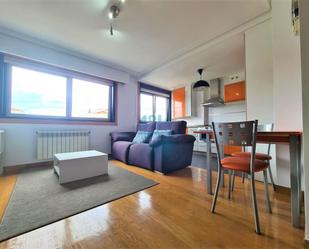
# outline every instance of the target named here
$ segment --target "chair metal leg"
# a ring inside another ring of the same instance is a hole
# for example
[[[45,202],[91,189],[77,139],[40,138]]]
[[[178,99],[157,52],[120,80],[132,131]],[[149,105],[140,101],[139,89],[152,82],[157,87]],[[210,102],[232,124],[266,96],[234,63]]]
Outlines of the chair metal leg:
[[[234,191],[235,177],[235,171],[233,171],[233,173],[232,177],[233,175],[232,180],[232,193]]]
[[[270,178],[273,188],[274,191],[276,191],[276,186],[274,182],[272,174],[271,168],[269,165],[268,170],[268,171]]]
[[[217,199],[220,186],[220,184],[222,177],[222,170],[220,166],[218,170],[218,174],[217,181],[215,191],[212,204],[211,211],[213,214],[215,211],[216,203]]]
[[[250,174],[251,189],[252,199],[253,208],[254,214],[255,226],[255,230],[257,234],[261,234],[260,229],[259,218],[258,214],[258,210],[256,196],[255,185],[254,172]]]
[[[265,195],[267,207],[269,213],[272,213],[271,205],[270,200],[269,194],[268,185],[267,170],[264,170],[263,173],[264,179]]]
[[[224,169],[220,169],[222,170],[221,175],[220,185],[221,187],[225,187],[225,180],[224,179],[225,173]]]
[[[245,173],[243,171],[242,176],[242,183],[244,183],[245,179]]]
[[[228,170],[229,179],[228,186],[228,199],[231,199],[231,195],[232,183],[232,177],[231,173],[232,175],[232,170]]]

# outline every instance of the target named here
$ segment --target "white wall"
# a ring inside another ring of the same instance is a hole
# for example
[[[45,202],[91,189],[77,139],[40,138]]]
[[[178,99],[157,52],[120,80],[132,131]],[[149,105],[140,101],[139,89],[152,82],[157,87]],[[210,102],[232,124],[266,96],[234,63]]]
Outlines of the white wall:
[[[273,26],[272,30],[273,48],[273,97],[274,119],[275,129],[283,131],[292,130],[302,130],[302,105],[301,72],[300,47],[300,40],[299,36],[295,36],[292,31],[291,20],[291,0],[272,0],[272,20]],[[279,183],[284,186],[290,186],[290,171],[289,152],[288,145],[277,145],[277,158],[277,171]]]
[[[90,74],[125,83],[130,81],[130,75],[123,71],[117,70],[102,64],[97,61],[80,57],[78,56],[74,56],[71,51],[67,51],[64,49],[56,47],[50,44],[41,44],[41,42],[36,43],[35,39],[27,36],[23,39],[21,38],[21,34],[12,32],[8,33],[0,29],[0,52],[5,52],[11,54],[33,59],[34,60],[41,61],[53,65]]]
[[[252,28],[245,32],[246,56],[246,84],[247,106],[247,116],[248,120],[258,119],[260,123],[273,123],[273,73],[272,50],[272,38],[271,34],[272,30],[271,22],[270,20]]]
[[[0,51],[9,53],[41,61],[62,67],[79,71],[126,83],[125,85],[119,85],[118,90],[118,100],[117,113],[118,121],[116,126],[92,125],[59,125],[51,124],[47,125],[43,124],[22,124],[0,123],[0,129],[6,130],[6,140],[4,158],[4,165],[7,166],[36,162],[36,146],[35,133],[37,130],[52,129],[88,129],[91,131],[90,144],[91,148],[110,153],[110,142],[109,133],[113,131],[131,131],[135,130],[137,119],[137,85],[136,80],[127,73],[113,69],[101,64],[71,55],[55,49],[46,47],[27,41],[12,36],[8,36],[0,33]]]
[[[181,119],[187,121],[187,125],[190,126],[200,125],[204,125],[204,121],[205,109],[202,105],[202,104],[205,100],[205,91],[192,91],[191,108],[192,112],[192,116],[190,117],[186,117],[185,119]]]
[[[309,95],[308,97],[309,89],[309,45],[308,47],[309,41],[309,2],[305,0],[300,0],[300,24],[301,28],[300,31],[301,53],[302,82],[302,97],[303,119],[303,129],[304,133],[303,138],[303,151],[308,151],[309,147]],[[309,238],[309,217],[308,213],[309,203],[309,153],[303,153],[304,167],[305,192],[305,208],[306,212],[305,221],[305,238],[308,242]]]
[[[273,112],[273,66],[272,53],[273,49],[272,44],[272,24],[271,19],[250,29],[245,32],[246,62],[246,75],[247,115],[247,120],[258,120],[260,124],[274,123]],[[277,176],[276,160],[271,160],[271,167],[274,180],[278,184],[280,181]],[[267,153],[268,145],[262,144],[257,144],[257,152]],[[273,158],[276,158],[276,147],[272,145],[270,153]],[[257,179],[263,180],[262,174],[257,175]]]
[[[274,0],[272,3],[272,17],[273,27],[272,31],[273,47],[273,69],[274,101],[274,110],[275,126],[277,130],[302,130],[302,108],[301,71],[300,48],[300,37],[293,35],[291,21],[291,0]]]
[[[299,36],[295,36],[292,31],[291,22],[291,0],[272,0],[272,19],[264,23],[260,24],[246,32],[246,64],[247,94],[248,98],[247,105],[247,111],[248,119],[258,118],[260,123],[273,122],[275,125],[275,130],[302,130],[302,111],[300,49],[300,43]],[[276,164],[274,175],[277,175],[277,184],[290,187],[290,162],[288,145],[276,145],[276,159],[271,162]]]

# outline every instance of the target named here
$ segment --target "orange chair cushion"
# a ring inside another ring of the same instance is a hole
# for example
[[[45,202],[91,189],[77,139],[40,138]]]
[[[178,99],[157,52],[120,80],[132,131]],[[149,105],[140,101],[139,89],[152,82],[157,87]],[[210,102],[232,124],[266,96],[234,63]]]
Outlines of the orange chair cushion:
[[[228,157],[221,160],[221,164],[223,168],[233,170],[240,171],[248,173],[250,173],[250,157]],[[264,161],[256,159],[255,160],[255,172],[257,172],[261,171],[265,169],[270,165]]]
[[[255,156],[256,159],[263,160],[270,160],[273,158],[267,154],[261,153],[256,153]],[[232,153],[232,156],[235,157],[251,157],[251,153],[249,152],[235,152],[237,153]]]

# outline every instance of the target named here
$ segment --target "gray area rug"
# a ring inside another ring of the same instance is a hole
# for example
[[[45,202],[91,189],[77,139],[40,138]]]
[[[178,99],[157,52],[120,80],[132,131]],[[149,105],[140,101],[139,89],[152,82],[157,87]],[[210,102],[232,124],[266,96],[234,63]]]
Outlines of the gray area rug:
[[[19,176],[16,183],[15,188],[5,212],[0,228],[0,241],[8,239],[51,223],[106,203],[134,193],[153,186],[158,183],[109,163],[109,172],[108,176],[101,176],[69,183],[62,185],[58,184],[58,178],[54,173],[52,168],[44,169],[31,169],[23,171]]]

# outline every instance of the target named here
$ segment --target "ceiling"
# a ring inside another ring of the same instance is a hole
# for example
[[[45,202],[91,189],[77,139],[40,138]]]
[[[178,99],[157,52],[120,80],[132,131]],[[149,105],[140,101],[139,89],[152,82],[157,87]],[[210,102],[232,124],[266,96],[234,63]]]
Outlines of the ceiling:
[[[221,42],[209,47],[198,53],[195,53],[185,58],[153,71],[142,78],[142,82],[146,82],[168,89],[173,89],[179,86],[187,85],[198,80],[199,76],[197,72],[197,68],[204,68],[203,78],[208,80],[231,75],[245,71],[245,53],[244,34],[235,35]]]
[[[3,0],[0,3],[0,26],[41,39],[98,59],[119,67],[137,75],[145,75],[160,66],[228,31],[268,11],[270,7],[267,0],[138,0],[126,0],[122,11],[114,24],[116,31],[113,37],[109,35],[109,21],[107,13],[111,1],[104,0]],[[194,74],[195,64],[189,68]],[[231,46],[237,46],[237,41],[233,41]],[[213,58],[221,58],[212,54]]]

